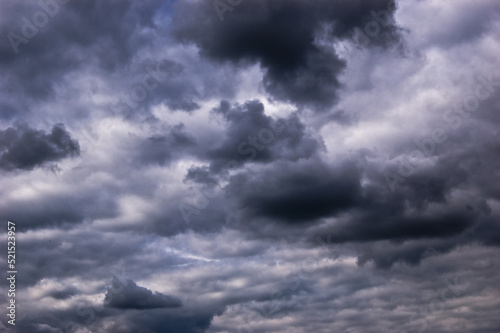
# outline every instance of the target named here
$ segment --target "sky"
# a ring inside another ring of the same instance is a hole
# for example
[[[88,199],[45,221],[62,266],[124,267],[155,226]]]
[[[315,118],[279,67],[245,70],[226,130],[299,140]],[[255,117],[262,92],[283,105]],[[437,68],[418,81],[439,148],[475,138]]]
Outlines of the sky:
[[[0,331],[31,333],[135,333],[385,332],[389,333],[500,332],[500,184],[500,2],[493,0],[467,1],[411,0],[136,0],[3,0],[0,5],[1,34],[0,43],[0,195],[1,247],[7,248],[7,221],[15,222],[16,252],[16,326],[9,324],[6,310],[2,310]],[[9,304],[8,283],[5,279],[0,290],[1,309]],[[1,268],[7,271],[7,253],[0,255]]]

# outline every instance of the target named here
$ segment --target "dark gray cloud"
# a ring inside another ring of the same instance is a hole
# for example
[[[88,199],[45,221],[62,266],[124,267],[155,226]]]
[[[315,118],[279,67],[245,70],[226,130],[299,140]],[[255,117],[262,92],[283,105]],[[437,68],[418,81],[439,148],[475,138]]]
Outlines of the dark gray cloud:
[[[208,309],[205,310],[191,311],[191,313],[173,312],[167,312],[159,310],[154,310],[143,313],[134,313],[128,316],[120,317],[113,321],[105,327],[114,331],[118,331],[126,333],[138,332],[140,331],[150,333],[158,332],[175,333],[198,333],[205,332],[209,327],[215,315],[221,312],[212,312]]]
[[[386,268],[398,261],[416,264],[425,257],[426,248],[433,247],[437,253],[446,252],[460,245],[478,242],[488,244],[497,243],[491,237],[476,230],[482,230],[491,223],[491,209],[486,199],[490,196],[485,193],[480,197],[476,197],[475,190],[468,188],[478,174],[470,163],[471,170],[462,166],[467,165],[467,158],[457,156],[457,160],[444,158],[431,168],[422,168],[406,179],[404,185],[392,192],[384,181],[377,182],[375,178],[362,188],[362,198],[349,213],[340,217],[334,226],[325,228],[311,238],[319,237],[330,244],[356,242],[364,243],[364,250],[360,254],[360,263],[372,258],[378,266]],[[387,241],[393,242],[382,246]],[[461,195],[454,196],[459,191]]]
[[[17,169],[26,170],[30,170],[43,165],[49,162],[54,162],[69,157],[79,156],[80,151],[78,142],[72,138],[69,132],[67,132],[63,124],[55,124],[48,135],[42,130],[36,130],[24,125],[19,125],[14,128],[9,128],[0,132],[0,150],[1,154],[0,161],[0,168],[9,171]]]
[[[178,298],[157,292],[153,292],[146,288],[139,286],[132,280],[127,280],[125,286],[120,286],[121,282],[115,278],[111,283],[111,288],[116,288],[121,287],[124,289],[119,292],[114,292],[108,291],[105,298],[105,304],[110,307],[120,309],[135,309],[139,310],[161,308],[173,308],[182,306],[182,302]]]
[[[310,222],[347,211],[352,208],[363,204],[362,191],[360,183],[360,170],[354,165],[350,164],[331,170],[327,167],[316,164],[303,164],[299,167],[283,163],[278,166],[280,173],[274,171],[252,175],[253,177],[242,175],[234,177],[231,182],[228,191],[232,195],[239,198],[239,206],[244,210],[252,214],[291,223]],[[247,189],[242,192],[241,189]]]
[[[499,276],[500,214],[499,75],[499,5],[493,0],[477,3],[459,0],[451,4],[436,0],[396,1],[217,0],[213,1],[170,0],[118,1],[7,0],[2,3],[0,106],[0,220],[16,223],[17,324],[19,332],[173,332],[180,333],[247,332],[497,332]],[[5,288],[0,288],[0,307],[5,309],[10,299]],[[3,228],[0,246],[7,247],[7,234]]]
[[[333,50],[320,45],[318,39],[334,40],[339,39],[351,39],[357,37],[355,28],[364,27],[367,23],[372,21],[381,29],[371,13],[385,11],[384,24],[385,34],[378,34],[372,38],[366,38],[368,46],[384,46],[396,42],[401,38],[392,15],[395,9],[394,1],[362,1],[347,3],[340,1],[328,1],[310,2],[295,0],[293,1],[260,1],[244,2],[235,10],[225,13],[225,19],[222,23],[214,12],[215,4],[204,2],[180,3],[176,8],[174,31],[177,38],[183,42],[197,44],[202,55],[217,61],[244,64],[258,62],[266,72],[263,81],[267,91],[276,99],[289,101],[299,106],[313,107],[319,110],[325,110],[337,100],[337,89],[341,86],[338,77],[346,63]],[[205,22],[202,26],[198,22]]]
[[[154,308],[126,309],[117,309],[109,307],[94,307],[82,303],[68,310],[48,312],[42,317],[31,316],[25,318],[19,325],[19,330],[38,333],[47,332],[56,332],[61,333],[76,332],[80,330],[126,332],[146,332],[150,333],[159,332],[191,333],[204,332],[211,324],[213,317],[221,313],[221,309],[216,306],[207,307],[203,309],[195,307],[186,310],[170,306],[158,308],[155,304]]]
[[[416,264],[424,257],[426,249],[432,243],[437,252],[446,252],[460,245],[478,242],[492,244],[497,242],[495,238],[478,231],[483,230],[491,223],[491,209],[485,198],[475,198],[472,190],[465,190],[461,196],[453,196],[459,189],[469,186],[472,170],[462,169],[456,161],[443,158],[440,163],[429,169],[423,168],[406,179],[400,188],[392,192],[380,174],[374,173],[373,167],[365,157],[374,155],[366,152],[341,166],[322,165],[314,160],[291,164],[286,162],[278,163],[264,171],[249,172],[233,176],[226,190],[236,208],[244,217],[242,222],[254,225],[264,224],[268,226],[265,231],[266,237],[279,235],[283,227],[273,222],[279,221],[290,226],[318,224],[330,219],[336,219],[334,225],[321,227],[310,235],[311,241],[319,239],[330,244],[362,243],[371,250],[371,243],[390,241],[400,245],[390,247],[390,256],[385,250],[381,256],[376,250],[360,251],[360,263],[372,258],[379,267],[386,268],[399,261]],[[408,247],[404,242],[418,242]],[[290,242],[296,238],[290,234]],[[451,177],[444,177],[451,171]],[[463,156],[457,158],[465,162]],[[261,222],[255,221],[256,216]]]
[[[77,295],[79,291],[76,287],[72,286],[70,286],[65,288],[59,289],[54,289],[47,292],[47,295],[55,299],[56,300],[63,300],[68,299],[75,295]]]
[[[269,163],[280,159],[296,161],[300,159],[308,159],[324,149],[323,143],[306,131],[306,127],[295,113],[286,118],[274,118],[265,114],[264,106],[259,100],[252,100],[240,105],[231,106],[227,101],[222,101],[219,106],[211,110],[215,115],[223,118],[227,124],[224,141],[212,146],[206,155],[210,162],[210,170],[217,173],[225,169],[231,169],[252,163]],[[193,169],[188,177],[192,175]]]

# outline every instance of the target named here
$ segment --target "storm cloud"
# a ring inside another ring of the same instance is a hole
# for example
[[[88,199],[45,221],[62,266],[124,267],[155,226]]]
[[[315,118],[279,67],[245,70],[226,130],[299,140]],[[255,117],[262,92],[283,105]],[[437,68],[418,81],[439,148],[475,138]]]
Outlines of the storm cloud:
[[[275,98],[279,100],[289,101],[301,107],[306,106],[322,111],[337,101],[337,90],[342,86],[338,78],[345,66],[345,60],[341,59],[332,48],[328,48],[324,44],[335,40],[356,39],[359,27],[363,27],[375,18],[383,17],[384,34],[377,33],[376,38],[366,38],[368,47],[379,46],[386,47],[400,41],[399,29],[392,16],[396,6],[393,1],[361,1],[348,3],[340,1],[259,1],[244,2],[235,10],[227,10],[217,2],[211,3],[207,2],[179,3],[179,15],[174,27],[175,36],[182,42],[193,43],[199,47],[201,55],[220,62],[230,62],[241,65],[259,63],[265,71],[263,83],[267,91]],[[221,23],[214,14],[214,9],[225,14]],[[200,20],[206,23],[200,25]]]
[[[132,280],[127,280],[125,285],[121,287],[124,289],[114,294],[110,291],[108,291],[105,298],[105,302],[108,306],[119,309],[138,309],[171,308],[180,307],[182,304],[180,300],[174,297],[165,295],[157,292],[154,293],[146,288],[139,286]],[[111,283],[112,287],[110,288],[117,288],[120,282],[114,278]]]
[[[7,224],[15,226],[16,291],[11,297],[5,280],[0,289],[0,305],[5,310],[15,296],[17,331],[38,333],[115,332],[133,333],[270,332],[498,332],[500,223],[500,93],[500,5],[497,1],[379,0],[238,0],[6,1],[2,3],[3,36],[0,41],[0,219],[3,223],[0,244],[8,246]],[[13,327],[4,310],[0,326]],[[0,259],[6,268],[10,260],[5,253]]]
[[[17,169],[28,170],[41,166],[49,162],[57,161],[67,157],[74,157],[80,154],[79,144],[76,140],[72,139],[70,133],[67,132],[63,124],[55,124],[50,133],[46,135],[45,131],[32,129],[26,126],[19,126],[0,131],[0,150],[2,153],[0,159],[0,168],[8,171]]]

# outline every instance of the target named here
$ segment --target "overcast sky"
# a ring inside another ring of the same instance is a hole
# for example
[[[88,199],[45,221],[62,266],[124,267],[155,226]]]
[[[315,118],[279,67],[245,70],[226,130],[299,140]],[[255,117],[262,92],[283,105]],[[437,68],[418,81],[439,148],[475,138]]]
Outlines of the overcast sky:
[[[1,1],[0,195],[1,245],[7,247],[7,220],[17,223],[17,323],[12,332],[44,333],[83,332],[154,333],[242,332],[407,332],[500,332],[500,185],[500,2],[496,0],[413,0],[392,2],[387,0],[160,0],[130,1],[59,0]],[[0,303],[3,310],[8,301],[6,281],[2,284]],[[5,269],[8,257],[4,252],[0,260]],[[0,319],[8,327],[5,309]]]

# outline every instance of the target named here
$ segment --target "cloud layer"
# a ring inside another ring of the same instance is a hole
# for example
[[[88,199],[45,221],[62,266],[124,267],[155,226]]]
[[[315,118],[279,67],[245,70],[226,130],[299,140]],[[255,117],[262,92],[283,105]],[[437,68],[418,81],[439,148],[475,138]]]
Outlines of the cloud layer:
[[[1,88],[0,95],[0,220],[16,223],[18,331],[27,332],[179,332],[491,332],[498,331],[498,295],[500,191],[499,97],[500,5],[494,0],[478,3],[462,0],[447,4],[437,0],[385,1],[226,0],[70,1],[10,1],[5,1],[0,14],[5,32],[0,42]],[[5,284],[0,295],[0,303],[5,309],[9,300]],[[0,242],[6,246],[8,234],[4,230]]]

